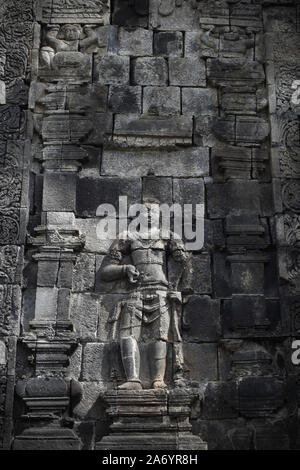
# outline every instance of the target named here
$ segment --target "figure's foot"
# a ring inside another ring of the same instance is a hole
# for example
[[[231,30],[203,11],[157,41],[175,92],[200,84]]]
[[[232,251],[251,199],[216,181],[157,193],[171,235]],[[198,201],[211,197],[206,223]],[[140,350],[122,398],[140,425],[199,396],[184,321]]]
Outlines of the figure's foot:
[[[119,386],[118,387],[119,390],[142,390],[142,386],[140,382],[138,381],[129,381]]]
[[[153,389],[166,389],[167,387],[167,386],[163,380],[154,380],[152,385],[153,387]]]

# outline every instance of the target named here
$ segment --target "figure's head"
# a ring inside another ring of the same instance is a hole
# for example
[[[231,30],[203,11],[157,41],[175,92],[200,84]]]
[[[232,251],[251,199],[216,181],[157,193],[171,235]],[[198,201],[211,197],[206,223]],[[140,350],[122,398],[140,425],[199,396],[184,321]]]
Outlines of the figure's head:
[[[63,38],[68,41],[72,41],[79,40],[80,37],[82,33],[82,29],[80,25],[74,24],[65,24],[67,25],[63,25],[60,30],[60,33]]]

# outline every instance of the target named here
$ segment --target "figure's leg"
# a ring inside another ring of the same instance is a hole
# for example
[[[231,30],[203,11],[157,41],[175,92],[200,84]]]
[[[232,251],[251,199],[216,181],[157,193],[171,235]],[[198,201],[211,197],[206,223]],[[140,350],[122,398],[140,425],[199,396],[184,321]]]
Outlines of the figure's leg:
[[[129,336],[125,337],[122,337],[120,342],[122,359],[127,381],[117,388],[122,389],[138,390],[142,389],[141,383],[139,378],[140,368],[140,354],[138,345],[137,341],[134,336]]]
[[[152,348],[150,350],[151,355],[150,360],[152,379],[152,384],[153,388],[166,388],[166,385],[164,381],[165,374],[166,368],[167,344],[165,341],[159,340],[152,344]]]
[[[140,355],[138,343],[141,332],[141,319],[136,314],[135,306],[131,304],[127,304],[127,305],[122,313],[120,331],[120,343],[122,360],[126,377],[126,382],[118,387],[119,389],[132,390],[138,390],[143,389],[139,378],[140,370]]]

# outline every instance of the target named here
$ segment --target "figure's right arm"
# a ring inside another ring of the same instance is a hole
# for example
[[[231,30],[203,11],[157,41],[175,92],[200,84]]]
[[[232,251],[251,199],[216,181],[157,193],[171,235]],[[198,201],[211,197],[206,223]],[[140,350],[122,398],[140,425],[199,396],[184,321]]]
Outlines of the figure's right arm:
[[[136,283],[138,278],[138,272],[133,265],[121,265],[120,263],[122,259],[124,254],[128,254],[129,250],[129,245],[125,242],[120,240],[116,240],[111,247],[109,253],[104,261],[104,265],[101,269],[100,275],[101,279],[107,282],[118,280],[123,278],[127,278],[131,283]]]
[[[55,26],[51,27],[50,28],[46,34],[47,47],[48,46],[49,46],[53,48],[56,52],[56,50],[60,43],[60,41],[57,37],[59,29],[59,27]]]

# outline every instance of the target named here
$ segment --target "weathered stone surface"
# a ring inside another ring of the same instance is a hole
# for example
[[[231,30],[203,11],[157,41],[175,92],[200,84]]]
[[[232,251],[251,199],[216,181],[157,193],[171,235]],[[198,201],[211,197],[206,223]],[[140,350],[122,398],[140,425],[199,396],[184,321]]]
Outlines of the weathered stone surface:
[[[218,111],[218,101],[217,92],[214,90],[201,89],[193,88],[182,88],[182,111],[184,115],[204,116],[213,115],[217,115]]]
[[[95,279],[95,267],[96,265],[95,254],[81,253],[77,257],[73,273],[73,279],[72,290],[75,292],[81,292],[90,291],[94,289]],[[81,274],[84,273],[84,276]]]
[[[220,333],[220,304],[218,300],[213,300],[207,296],[199,297],[201,296],[192,296],[185,299],[186,302],[183,307],[183,328],[185,340],[190,342],[211,341],[215,341]]]
[[[110,344],[90,342],[84,346],[83,351],[82,376],[82,381],[93,382],[106,382],[111,380],[111,370],[113,358],[112,354],[113,352],[112,347]]]
[[[167,84],[168,72],[168,68],[166,60],[162,57],[146,57],[144,58],[138,58],[133,60],[132,67],[132,72],[133,82],[135,85],[164,86]]]
[[[151,56],[153,52],[153,32],[146,29],[138,28],[130,28],[120,28],[119,33],[119,55],[132,56],[136,57],[141,56]]]
[[[187,375],[192,382],[200,382],[208,380],[217,380],[217,346],[213,343],[205,343],[201,344],[193,343],[184,343],[183,345],[185,364],[187,371]]]
[[[183,34],[180,32],[158,32],[154,34],[154,55],[168,57],[179,56],[181,57],[183,53]]]
[[[76,175],[70,174],[50,174],[50,173],[45,176],[44,180],[43,193],[43,210],[46,211],[74,211],[76,203]]]
[[[180,87],[144,87],[143,94],[143,111],[145,114],[158,115],[173,115],[180,114]]]
[[[125,56],[108,55],[106,56],[102,56],[96,57],[95,62],[95,81],[101,84],[106,85],[128,85],[129,83],[130,62],[129,57]]]
[[[236,408],[237,396],[237,391],[235,382],[209,382],[206,387],[204,396],[202,414],[202,418],[211,419],[225,419],[236,418],[238,415]]]
[[[208,69],[208,80],[215,86],[256,86],[264,82],[265,77],[263,66],[259,62],[253,61],[252,62],[248,61],[244,58],[224,58],[220,59],[208,59],[207,65]]]
[[[123,114],[132,113],[140,113],[142,108],[141,107],[141,100],[142,88],[138,86],[110,86],[108,106],[110,110],[115,113],[125,113]]]
[[[169,58],[169,73],[170,85],[181,86],[195,86],[206,87],[206,72],[205,63],[202,59],[198,58]]]
[[[258,187],[258,183],[255,181],[245,181],[237,180],[235,181],[231,181],[222,185],[217,184],[217,185],[210,183],[206,185],[208,193],[208,209],[209,213],[212,218],[224,217],[229,213],[234,213],[236,216],[245,213],[260,214],[260,203]]]
[[[134,0],[133,2],[130,0],[115,0],[113,3],[113,14],[112,16],[113,24],[125,26],[138,26],[147,27],[148,25],[149,0]]]
[[[185,204],[204,204],[204,183],[203,179],[199,178],[174,178],[173,182],[173,186],[174,202],[182,205]]]
[[[143,201],[147,202],[151,201],[154,203],[164,204],[162,203],[172,204],[173,198],[172,178],[157,178],[151,176],[143,178]]]
[[[71,319],[74,325],[75,330],[79,337],[83,339],[84,341],[89,340],[94,340],[97,338],[98,318],[99,315],[97,298],[95,295],[84,293],[80,293],[76,294],[74,293],[71,297],[70,311],[71,313]]]
[[[160,176],[179,176],[186,177],[203,176],[208,175],[209,170],[208,163],[208,153],[207,149],[201,148],[196,148],[188,151],[182,150],[178,151],[161,151],[160,156],[155,152],[129,152],[125,150],[121,151],[104,150],[101,171],[102,175],[145,176],[150,173]]]
[[[119,200],[119,196],[127,196],[129,205],[135,203],[140,202],[141,198],[141,182],[139,178],[130,178],[124,179],[104,177],[97,178],[93,177],[84,177],[78,179],[77,184],[76,211],[77,215],[81,217],[96,217],[97,208],[102,204],[112,204],[118,211]]]

